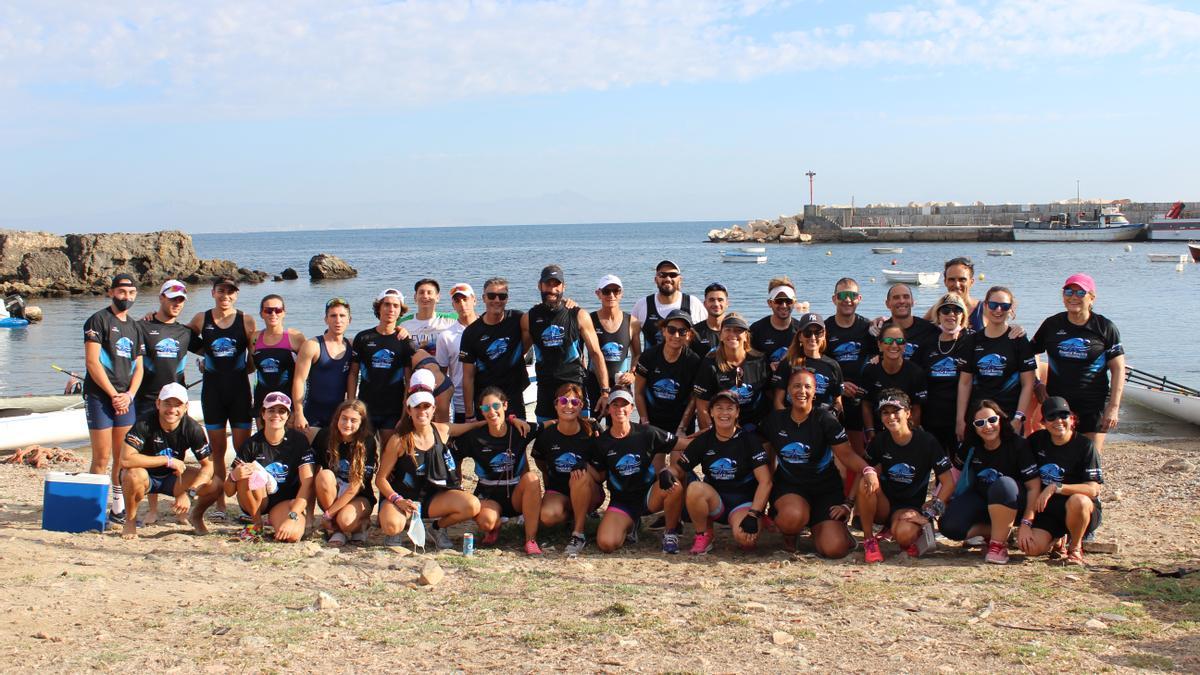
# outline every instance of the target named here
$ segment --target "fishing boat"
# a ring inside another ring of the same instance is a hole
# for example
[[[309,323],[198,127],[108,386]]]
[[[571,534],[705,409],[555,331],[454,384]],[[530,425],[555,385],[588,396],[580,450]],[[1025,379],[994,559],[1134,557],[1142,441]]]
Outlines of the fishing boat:
[[[1148,256],[1149,261],[1153,263],[1186,263],[1187,259],[1187,254],[1159,253],[1149,253]]]
[[[1014,252],[1012,249],[1004,249],[993,248],[985,250],[988,256],[1012,256]]]
[[[885,269],[881,272],[889,282],[900,283],[913,283],[924,286],[931,285],[935,285],[940,281],[941,274],[937,272],[911,272]]]
[[[1200,390],[1176,383],[1164,377],[1160,377],[1132,368],[1126,368],[1126,384],[1123,397],[1141,406],[1179,420],[1200,426]]]
[[[1094,211],[1094,219],[1083,219],[1083,211],[1076,214],[1058,213],[1048,220],[1034,219],[1013,221],[1013,236],[1016,241],[1126,241],[1134,239],[1145,230],[1145,224],[1133,224],[1114,206],[1106,206]]]
[[[721,251],[722,262],[731,263],[767,263],[767,255],[741,250],[735,250],[733,251]]]
[[[1185,206],[1183,202],[1175,202],[1167,213],[1154,216],[1150,221],[1147,228],[1147,237],[1151,240],[1193,240],[1200,239],[1200,214],[1194,212],[1186,214],[1184,210]]]
[[[874,247],[870,250],[875,254],[899,254],[903,253],[903,247]]]
[[[1200,244],[1194,243],[1189,243],[1188,246],[1189,252],[1193,261],[1200,263]]]

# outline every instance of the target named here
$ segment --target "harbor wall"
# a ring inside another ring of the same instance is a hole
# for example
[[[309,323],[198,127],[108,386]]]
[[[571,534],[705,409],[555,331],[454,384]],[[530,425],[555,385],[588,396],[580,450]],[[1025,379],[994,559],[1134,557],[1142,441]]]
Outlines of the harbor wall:
[[[1093,211],[1103,206],[1117,205],[1132,223],[1147,223],[1154,217],[1169,211],[1172,202],[1133,202],[1126,200],[1100,202],[1084,201],[1078,204],[1047,203],[1035,204],[869,206],[853,208],[842,206],[817,207],[821,216],[843,227],[952,226],[1011,226],[1013,221],[1039,217],[1045,219],[1054,214],[1084,212],[1090,218]],[[1197,211],[1197,202],[1185,202],[1188,206],[1184,211],[1191,212]]]

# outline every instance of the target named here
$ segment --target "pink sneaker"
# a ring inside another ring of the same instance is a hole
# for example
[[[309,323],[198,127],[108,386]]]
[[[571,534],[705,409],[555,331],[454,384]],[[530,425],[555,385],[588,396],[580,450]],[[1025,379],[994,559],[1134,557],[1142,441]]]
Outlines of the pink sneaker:
[[[885,559],[879,547],[879,540],[875,537],[866,537],[863,542],[865,562],[870,563],[880,563]]]
[[[539,557],[543,555],[543,553],[538,544],[535,540],[528,540],[525,542],[524,549],[526,555],[534,557]]]
[[[489,547],[495,545],[500,535],[500,528],[499,526],[488,532],[481,541],[479,545]]]
[[[1001,565],[1006,564],[1009,560],[1009,555],[1006,544],[1003,542],[989,541],[988,548],[985,558],[985,562],[993,564],[997,564]]]
[[[706,554],[712,550],[715,535],[712,529],[702,533],[697,533],[693,541],[693,544],[690,550],[690,554],[695,555],[701,555]]]

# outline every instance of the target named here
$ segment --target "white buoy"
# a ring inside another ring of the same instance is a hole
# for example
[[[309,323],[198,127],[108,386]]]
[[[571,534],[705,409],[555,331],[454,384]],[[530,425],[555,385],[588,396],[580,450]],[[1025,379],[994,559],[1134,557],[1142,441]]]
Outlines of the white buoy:
[[[827,250],[826,255],[828,256],[832,256],[832,252],[831,250]]]
[[[1126,244],[1124,248],[1125,252],[1131,252],[1132,250],[1132,245],[1130,244]]]
[[[1175,270],[1178,272],[1183,272],[1185,267],[1183,262],[1176,264]]]

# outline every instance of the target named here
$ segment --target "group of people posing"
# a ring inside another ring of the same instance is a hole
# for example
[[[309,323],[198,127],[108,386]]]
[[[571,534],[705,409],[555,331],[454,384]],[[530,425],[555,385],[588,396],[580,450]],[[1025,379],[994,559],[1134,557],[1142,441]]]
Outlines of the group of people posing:
[[[539,528],[569,527],[568,555],[586,548],[586,518],[606,502],[594,544],[607,553],[637,539],[643,517],[660,513],[663,552],[678,553],[684,518],[694,526],[691,554],[712,550],[716,523],[728,524],[736,545],[752,549],[763,531],[778,531],[790,547],[807,531],[820,556],[842,558],[859,545],[849,527],[856,522],[867,562],[883,561],[880,541],[889,538],[914,557],[931,548],[935,532],[983,549],[986,562],[1007,563],[1011,542],[1028,555],[1054,554],[1080,564],[1083,543],[1100,524],[1101,451],[1106,433],[1116,427],[1124,377],[1123,350],[1115,324],[1093,311],[1097,287],[1087,274],[1072,274],[1061,287],[1064,311],[1045,319],[1032,337],[1015,321],[1017,300],[1010,289],[995,285],[976,299],[972,260],[956,257],[945,264],[946,293],[921,317],[908,286],[893,284],[885,296],[889,317],[860,316],[861,288],[849,277],[834,282],[830,317],[811,313],[786,275],[767,282],[767,315],[752,323],[730,310],[727,288],[712,282],[700,298],[683,292],[680,266],[665,259],[654,268],[655,291],[623,311],[624,286],[616,275],[604,275],[594,287],[599,309],[588,313],[566,295],[566,274],[557,264],[544,267],[537,282],[542,301],[526,312],[508,309],[509,281],[498,277],[484,281],[482,316],[473,286],[461,282],[450,288],[454,316],[437,313],[442,286],[432,278],[415,282],[413,315],[401,290],[385,288],[371,302],[376,324],[349,338],[351,303],[336,297],[325,303],[325,332],[311,339],[285,326],[285,299],[272,293],[260,301],[259,322],[236,307],[239,285],[229,277],[212,283],[213,307],[182,322],[187,290],[178,280],[163,284],[155,311],[138,320],[130,315],[138,284],[130,274],[114,276],[108,305],[85,323],[85,397],[95,473],[113,472],[113,519],[123,520],[125,537],[136,536],[138,504],[145,498],[173,496],[175,515],[204,534],[207,520],[225,520],[225,499],[236,499],[246,524],[240,536],[259,539],[268,525],[278,541],[297,541],[315,524],[334,546],[366,541],[374,512],[389,545],[426,519],[438,547],[453,546],[445,528],[473,519],[483,546],[496,544],[505,519],[523,520],[525,553],[540,556]],[[203,429],[188,416],[187,354],[200,355]],[[459,467],[470,458],[476,475],[474,492],[465,492]],[[527,402],[529,360],[536,375],[536,395]]]

